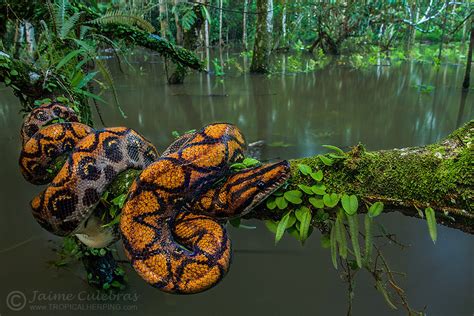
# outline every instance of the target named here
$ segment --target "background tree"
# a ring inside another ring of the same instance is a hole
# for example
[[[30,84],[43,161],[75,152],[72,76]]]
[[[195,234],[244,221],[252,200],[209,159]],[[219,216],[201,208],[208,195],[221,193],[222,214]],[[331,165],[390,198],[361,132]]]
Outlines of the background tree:
[[[269,71],[269,60],[271,49],[271,34],[273,26],[273,0],[257,0],[257,22],[255,39],[252,62],[250,69],[251,72],[258,73],[265,73]]]

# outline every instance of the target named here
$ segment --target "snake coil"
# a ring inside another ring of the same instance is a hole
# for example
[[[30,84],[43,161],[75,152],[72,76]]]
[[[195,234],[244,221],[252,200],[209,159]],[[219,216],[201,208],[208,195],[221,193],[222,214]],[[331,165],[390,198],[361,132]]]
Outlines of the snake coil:
[[[58,103],[49,103],[32,110],[25,119],[21,131],[23,145],[19,161],[21,171],[26,180],[34,184],[48,184],[47,188],[31,201],[33,216],[43,228],[59,236],[77,235],[81,241],[92,247],[103,247],[114,241],[113,237],[100,239],[92,233],[96,230],[103,234],[101,222],[92,215],[107,187],[119,173],[131,168],[144,170],[129,189],[127,200],[122,210],[119,228],[126,254],[137,273],[148,283],[166,292],[187,294],[201,292],[217,284],[229,269],[231,257],[231,242],[222,223],[227,219],[244,215],[282,185],[290,177],[289,164],[285,161],[265,164],[237,172],[231,172],[230,165],[242,159],[246,148],[245,138],[236,126],[225,123],[210,124],[196,132],[183,135],[174,142],[159,156],[154,146],[136,131],[123,127],[108,128],[97,130],[78,122],[78,117],[72,109]],[[57,174],[52,174],[49,169],[54,161],[67,153],[67,159]]]

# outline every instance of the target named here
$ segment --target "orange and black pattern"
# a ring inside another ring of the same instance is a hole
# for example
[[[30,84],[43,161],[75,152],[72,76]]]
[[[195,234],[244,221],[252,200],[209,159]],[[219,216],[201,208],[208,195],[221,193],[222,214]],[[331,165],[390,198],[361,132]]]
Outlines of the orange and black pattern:
[[[229,124],[212,124],[193,134],[177,151],[171,149],[168,155],[162,157],[145,169],[130,189],[130,195],[123,209],[120,224],[124,246],[133,266],[142,278],[154,286],[164,291],[174,293],[193,293],[200,292],[216,284],[228,271],[231,253],[230,243],[224,227],[211,217],[182,212],[185,202],[205,191],[217,180],[228,173],[230,164],[242,158],[245,147],[244,135],[234,126]]]
[[[79,120],[73,109],[56,102],[44,104],[37,108],[31,111],[25,118],[23,124],[21,128],[21,137],[24,144],[44,126],[56,120],[58,121],[61,120],[65,122],[78,122]]]
[[[284,161],[235,172],[231,172],[230,165],[242,159],[246,144],[244,137],[237,127],[223,123],[209,125],[197,132],[184,135],[169,146],[160,158],[153,145],[133,130],[121,127],[96,131],[78,122],[50,123],[57,118],[77,120],[77,116],[70,113],[71,109],[55,104],[44,105],[31,113],[22,131],[24,145],[20,158],[20,167],[26,179],[34,183],[52,183],[31,202],[34,217],[46,229],[55,234],[63,236],[76,233],[79,225],[88,219],[107,186],[117,174],[129,168],[145,169],[130,188],[128,197],[121,214],[120,229],[126,254],[137,272],[148,283],[166,292],[187,294],[201,292],[217,284],[229,269],[231,258],[231,243],[220,220],[242,215],[248,212],[286,181],[290,175],[288,162]],[[67,154],[67,161],[57,175],[50,175],[47,168],[58,156]]]
[[[242,216],[248,213],[258,204],[276,190],[287,181],[290,175],[290,167],[288,161],[280,161],[280,162],[265,164],[264,165],[243,170],[230,175],[220,186],[214,187],[203,193],[186,205],[186,209],[192,210],[192,212],[203,214],[219,219],[229,219]]]
[[[43,184],[51,181],[47,188],[32,200],[31,205],[35,219],[46,229],[56,235],[65,236],[75,232],[76,228],[91,215],[106,188],[113,180],[117,174],[129,168],[142,169],[155,161],[158,155],[154,146],[136,132],[127,128],[108,128],[96,131],[86,125],[78,123],[59,123],[48,125],[46,120],[41,120],[42,124],[47,126],[40,129],[27,140],[20,155],[20,169],[27,180],[36,184]],[[57,157],[69,152],[66,162],[58,174],[51,176],[47,170],[51,162]],[[48,105],[44,109],[40,107],[35,112],[43,112],[45,117],[55,118],[48,114],[52,107]]]

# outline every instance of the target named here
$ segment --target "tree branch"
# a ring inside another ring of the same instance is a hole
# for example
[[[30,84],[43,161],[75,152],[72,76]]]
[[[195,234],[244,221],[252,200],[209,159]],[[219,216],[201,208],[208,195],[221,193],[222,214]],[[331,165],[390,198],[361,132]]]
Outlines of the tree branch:
[[[397,211],[412,217],[420,217],[419,210],[430,206],[436,211],[437,223],[469,233],[474,235],[474,212],[473,208],[474,184],[474,172],[472,142],[474,138],[474,121],[470,121],[440,142],[432,145],[398,149],[375,151],[366,151],[364,147],[359,144],[352,149],[345,160],[340,160],[331,166],[325,166],[318,157],[313,157],[291,160],[292,172],[289,190],[298,189],[297,184],[308,184],[309,180],[298,171],[297,165],[302,163],[311,166],[314,170],[321,169],[324,173],[324,183],[327,188],[327,192],[354,194],[367,204],[379,201],[384,202],[386,211]],[[281,214],[268,210],[263,204],[251,213],[251,218],[278,220]],[[309,202],[303,201],[305,207],[313,208]]]

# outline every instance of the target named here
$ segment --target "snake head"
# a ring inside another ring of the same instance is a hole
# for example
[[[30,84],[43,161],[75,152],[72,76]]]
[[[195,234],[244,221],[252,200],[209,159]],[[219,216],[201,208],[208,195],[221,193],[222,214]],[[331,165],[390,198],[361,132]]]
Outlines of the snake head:
[[[226,219],[244,215],[251,211],[252,209],[264,200],[288,180],[290,176],[290,166],[288,161],[279,161],[279,162],[264,164],[260,166],[242,170],[231,175],[221,184],[217,187],[213,188],[201,195],[188,207],[191,211],[205,214],[222,219]]]

